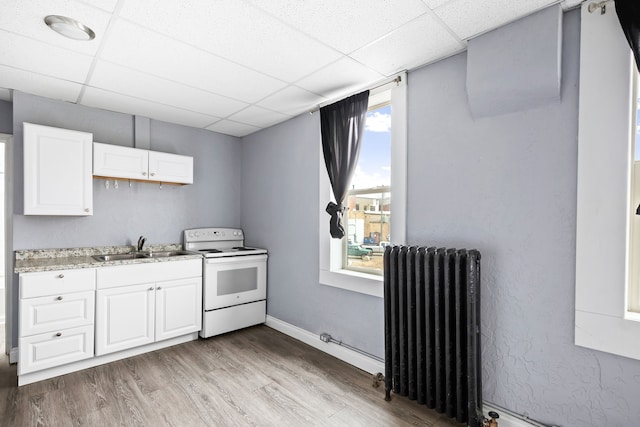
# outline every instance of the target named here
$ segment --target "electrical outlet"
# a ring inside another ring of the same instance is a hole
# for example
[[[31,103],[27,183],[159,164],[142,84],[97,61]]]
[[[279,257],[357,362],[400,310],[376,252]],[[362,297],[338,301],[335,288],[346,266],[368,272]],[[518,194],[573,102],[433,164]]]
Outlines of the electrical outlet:
[[[330,342],[331,338],[330,334],[326,333],[321,333],[320,336],[321,341],[328,343]]]

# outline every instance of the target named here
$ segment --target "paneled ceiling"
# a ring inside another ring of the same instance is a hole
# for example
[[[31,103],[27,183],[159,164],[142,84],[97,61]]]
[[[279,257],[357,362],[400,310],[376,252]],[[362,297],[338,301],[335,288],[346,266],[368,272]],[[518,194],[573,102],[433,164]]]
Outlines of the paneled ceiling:
[[[46,0],[1,0],[0,5],[0,99],[11,100],[11,89],[92,107],[132,114],[236,136],[244,136],[376,84],[403,70],[410,70],[463,51],[469,39],[558,2],[557,0]],[[64,15],[82,22],[97,34],[93,41],[74,41],[51,31],[42,20],[48,15]],[[561,3],[565,9],[579,5],[583,0],[566,0]]]

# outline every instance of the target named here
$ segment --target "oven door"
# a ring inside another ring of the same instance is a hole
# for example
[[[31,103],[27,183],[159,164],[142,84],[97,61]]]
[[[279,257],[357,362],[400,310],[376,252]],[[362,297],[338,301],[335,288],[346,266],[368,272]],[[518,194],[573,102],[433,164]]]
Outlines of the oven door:
[[[266,299],[266,266],[267,254],[256,255],[210,258],[205,258],[203,299],[205,311],[257,301]]]

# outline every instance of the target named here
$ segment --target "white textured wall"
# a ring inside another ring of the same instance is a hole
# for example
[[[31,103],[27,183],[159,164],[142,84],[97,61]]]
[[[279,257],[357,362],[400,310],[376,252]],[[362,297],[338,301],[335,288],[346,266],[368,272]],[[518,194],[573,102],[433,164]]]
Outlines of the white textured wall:
[[[579,12],[570,12],[565,18],[562,101],[524,112],[473,120],[465,98],[466,55],[460,55],[410,74],[409,83],[409,201],[408,235],[410,243],[479,248],[482,254],[482,283],[483,391],[485,399],[520,413],[528,413],[532,418],[565,426],[623,426],[640,425],[640,362],[578,347],[573,344],[575,267],[578,73],[579,57]],[[530,78],[523,73],[520,78],[524,85]]]

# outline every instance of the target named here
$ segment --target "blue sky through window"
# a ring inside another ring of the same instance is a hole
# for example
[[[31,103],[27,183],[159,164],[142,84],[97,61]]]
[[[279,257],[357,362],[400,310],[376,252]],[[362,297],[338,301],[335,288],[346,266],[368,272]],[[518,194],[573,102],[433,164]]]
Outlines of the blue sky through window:
[[[377,187],[378,186],[390,186],[391,113],[391,104],[375,110],[369,111],[366,118],[364,138],[359,157],[358,165],[352,180],[352,188],[360,189]]]

